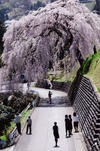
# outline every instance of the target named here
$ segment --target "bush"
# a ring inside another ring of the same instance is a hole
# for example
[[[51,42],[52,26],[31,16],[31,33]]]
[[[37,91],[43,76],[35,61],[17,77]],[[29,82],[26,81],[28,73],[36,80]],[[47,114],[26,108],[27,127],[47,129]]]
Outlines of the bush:
[[[80,69],[79,70],[80,73],[82,74],[86,74],[89,70],[90,65],[93,58],[93,56],[91,56],[87,58],[83,63]]]
[[[99,87],[97,88],[99,93],[100,93],[100,88]]]
[[[3,106],[5,105],[0,105],[0,136],[2,134],[3,130],[5,130],[7,126],[11,125],[9,124],[14,117],[15,112],[14,111],[11,107]]]
[[[0,94],[0,102],[4,104],[5,105],[0,105],[0,135],[4,132],[2,131],[6,131],[7,127],[10,126],[10,123],[13,118],[14,120],[14,117],[15,113],[19,113],[23,111],[27,106],[30,102],[31,105],[33,101],[36,97],[36,95],[31,94],[27,94],[23,95],[21,92],[17,92],[12,95],[9,93],[8,93],[4,95],[5,94]]]
[[[34,98],[32,94],[27,94],[23,95],[22,93],[18,92],[19,93],[15,93],[13,96],[13,98],[12,96],[10,100],[8,100],[8,104],[7,102],[8,106],[12,107],[15,111],[16,112],[20,113],[20,112],[26,108],[28,104],[33,102]]]
[[[79,70],[80,73],[82,74],[86,74],[90,72],[90,73],[94,73],[95,70],[98,63],[100,59],[100,49],[97,51],[98,52],[93,55],[88,57],[84,62]]]

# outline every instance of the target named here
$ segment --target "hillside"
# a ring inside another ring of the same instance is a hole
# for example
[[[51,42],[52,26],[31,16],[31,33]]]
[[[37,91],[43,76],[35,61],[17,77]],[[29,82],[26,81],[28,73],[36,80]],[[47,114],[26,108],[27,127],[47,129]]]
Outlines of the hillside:
[[[18,19],[23,16],[27,15],[29,12],[29,11],[34,10],[36,10],[41,7],[45,7],[46,4],[52,2],[56,0],[1,0],[0,3],[0,19],[3,21],[7,20],[10,19],[8,20],[14,19]]]
[[[91,2],[86,2],[85,4],[88,9],[92,11],[93,11],[96,4],[96,1],[89,1]]]
[[[29,10],[30,12],[31,6],[32,5],[30,0],[4,0],[6,1],[1,1],[0,4],[1,2],[0,6],[0,10],[1,14],[3,11],[4,13],[7,17],[4,18],[4,20],[9,19],[19,18],[21,16],[28,14]]]
[[[97,53],[96,53],[93,55],[87,58],[85,62],[83,64],[80,70],[81,72],[81,74],[83,74],[90,78],[94,83],[96,86],[99,92],[100,92],[100,50],[98,50]]]

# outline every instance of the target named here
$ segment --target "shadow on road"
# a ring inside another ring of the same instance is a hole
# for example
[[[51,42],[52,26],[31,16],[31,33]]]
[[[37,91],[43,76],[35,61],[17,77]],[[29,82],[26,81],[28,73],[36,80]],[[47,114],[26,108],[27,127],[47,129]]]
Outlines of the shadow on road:
[[[40,102],[38,107],[70,107],[71,105],[70,101],[68,100],[67,96],[65,97],[58,97],[52,98],[52,102],[50,105],[49,100],[48,98],[42,98],[41,97]]]

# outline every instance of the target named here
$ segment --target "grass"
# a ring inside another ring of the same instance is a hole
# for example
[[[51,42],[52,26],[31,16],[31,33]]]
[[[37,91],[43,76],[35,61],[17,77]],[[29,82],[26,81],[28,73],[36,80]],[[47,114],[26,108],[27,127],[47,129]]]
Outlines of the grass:
[[[29,115],[32,111],[32,109],[30,109],[25,112],[24,113],[21,118],[21,125],[23,126],[25,123]]]
[[[94,55],[89,68],[89,73],[88,71],[87,76],[89,76],[93,81],[97,88],[99,88],[100,86],[100,52],[99,52]]]
[[[91,56],[87,58],[83,63],[79,71],[80,71],[81,74],[87,74],[89,72],[89,68],[92,60],[93,58],[93,56]]]
[[[0,139],[5,141],[4,146],[5,148],[7,144],[7,142],[6,144],[7,139],[5,135],[3,136],[1,136]]]
[[[85,62],[83,64],[80,70],[80,73],[83,74],[84,74],[91,79],[92,79],[92,80],[97,88],[99,93],[100,91],[100,50],[97,50],[99,51],[95,54],[87,58]]]
[[[72,81],[71,82],[75,79],[77,72],[80,67],[79,63],[77,63],[77,65],[73,67],[71,71],[69,72],[64,72],[63,68],[62,70],[59,70],[61,71],[56,74],[48,74],[48,76],[49,80],[53,81],[51,80],[55,81],[62,82]]]
[[[64,77],[62,77],[56,76],[54,80],[54,81],[61,82],[66,82],[66,78],[65,80]]]
[[[7,139],[5,135],[4,135],[0,137],[0,139],[4,140],[5,142]]]
[[[97,87],[99,94],[100,92],[100,87],[98,89]]]
[[[96,3],[95,1],[91,1],[93,2],[89,2],[85,3],[85,5],[88,9],[92,11]]]
[[[50,74],[48,75],[48,79],[52,81],[62,82],[66,82],[66,80],[64,76],[64,71],[62,70],[58,73],[54,74]]]
[[[75,78],[77,74],[77,70],[78,71],[80,67],[79,63],[77,63],[77,65],[73,67],[71,71],[70,72],[66,74],[66,80],[69,81],[73,82],[73,81]]]

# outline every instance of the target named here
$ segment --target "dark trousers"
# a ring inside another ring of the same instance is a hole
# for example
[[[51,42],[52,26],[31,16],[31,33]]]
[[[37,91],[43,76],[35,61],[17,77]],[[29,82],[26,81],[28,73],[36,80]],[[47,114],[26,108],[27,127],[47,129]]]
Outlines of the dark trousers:
[[[30,135],[31,133],[31,125],[27,125],[26,134],[28,134],[28,131]]]
[[[55,146],[57,146],[58,138],[55,137]]]
[[[21,123],[16,123],[16,126],[19,134],[21,134]]]
[[[51,97],[49,97],[49,102],[51,105]]]

